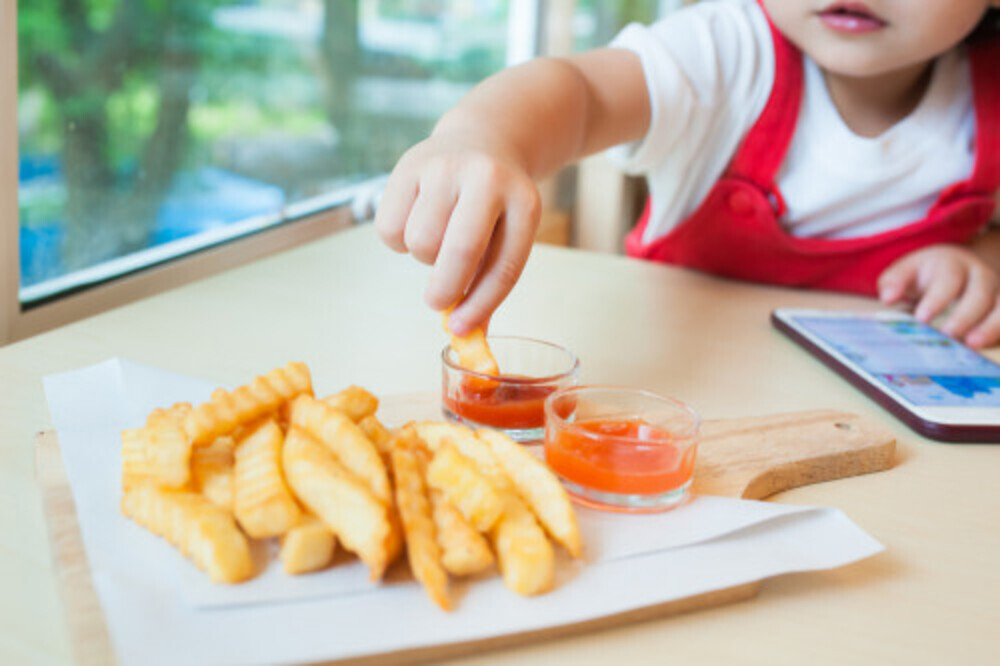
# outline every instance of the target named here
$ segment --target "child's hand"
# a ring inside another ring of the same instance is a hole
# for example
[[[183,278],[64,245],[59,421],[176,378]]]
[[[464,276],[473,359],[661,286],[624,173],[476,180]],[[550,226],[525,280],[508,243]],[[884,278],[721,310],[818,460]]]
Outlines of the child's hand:
[[[407,151],[393,170],[376,212],[375,225],[385,244],[399,252],[408,252],[420,261],[433,266],[425,292],[425,300],[433,309],[442,310],[461,301],[449,319],[451,330],[459,336],[486,322],[514,286],[528,258],[540,217],[540,197],[534,182],[512,152],[486,142],[484,138],[451,133],[431,137]]]
[[[965,248],[951,245],[937,245],[913,252],[896,261],[881,274],[878,281],[879,298],[886,304],[905,302],[913,303],[915,317],[928,323],[952,305],[940,328],[943,332],[976,348],[986,347],[1000,341],[1000,275],[975,253]]]

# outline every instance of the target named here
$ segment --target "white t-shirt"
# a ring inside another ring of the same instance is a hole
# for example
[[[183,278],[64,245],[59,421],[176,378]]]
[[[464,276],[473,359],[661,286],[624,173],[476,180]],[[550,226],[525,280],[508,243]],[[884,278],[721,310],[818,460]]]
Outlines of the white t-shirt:
[[[762,111],[771,92],[775,72],[773,39],[764,13],[754,0],[717,0],[682,9],[649,26],[629,25],[610,44],[639,54],[650,95],[652,116],[649,130],[641,141],[608,150],[608,156],[626,172],[647,175],[653,208],[643,242],[663,236],[695,210],[726,169],[740,143]],[[923,219],[943,188],[968,178],[973,168],[975,119],[968,63],[963,49],[956,49],[938,58],[926,94],[912,113],[876,138],[862,138],[845,125],[830,97],[819,66],[804,56],[804,93],[796,129],[777,176],[777,185],[788,207],[781,223],[790,234],[803,237],[846,238],[871,235]]]

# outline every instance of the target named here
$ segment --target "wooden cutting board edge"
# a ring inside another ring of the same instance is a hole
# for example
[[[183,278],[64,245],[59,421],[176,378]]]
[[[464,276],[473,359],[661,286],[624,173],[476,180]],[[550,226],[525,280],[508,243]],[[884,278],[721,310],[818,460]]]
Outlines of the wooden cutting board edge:
[[[104,666],[117,663],[106,620],[95,589],[87,561],[73,498],[61,457],[58,439],[53,431],[38,433],[35,439],[36,472],[42,498],[53,561],[53,569],[62,603],[64,616],[75,664],[82,666]],[[356,666],[371,664],[390,664],[432,661],[554,638],[730,604],[754,598],[760,590],[760,580],[578,623],[471,641],[439,645],[322,663]]]

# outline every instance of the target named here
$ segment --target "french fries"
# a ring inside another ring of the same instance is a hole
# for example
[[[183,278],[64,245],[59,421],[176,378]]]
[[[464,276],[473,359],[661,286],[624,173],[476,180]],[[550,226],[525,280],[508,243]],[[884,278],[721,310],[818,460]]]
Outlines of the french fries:
[[[268,419],[253,429],[249,429],[236,441],[234,471],[234,513],[239,524],[248,535],[254,538],[264,538],[280,536],[297,524],[300,514],[298,506],[285,483],[282,472],[281,461],[283,434],[273,419]]]
[[[194,448],[191,455],[191,476],[194,488],[214,503],[230,511],[234,510],[234,459],[235,439],[230,436],[223,436],[216,439],[211,445]]]
[[[501,497],[494,487],[480,471],[473,462],[461,454],[451,442],[446,440],[437,449],[427,469],[427,481],[430,486],[442,494],[447,502],[453,506],[474,528],[481,532],[487,532],[499,517],[503,507]]]
[[[284,468],[289,484],[301,502],[333,532],[344,547],[353,552],[368,566],[372,580],[381,579],[393,556],[393,537],[388,505],[377,498],[367,485],[339,463],[333,453],[305,432],[293,426],[286,437],[283,454]]]
[[[287,531],[281,538],[279,555],[286,573],[296,575],[317,571],[324,568],[330,564],[336,549],[336,539],[332,531],[317,518],[308,514],[303,516],[300,523]]]
[[[390,430],[377,418],[378,398],[360,386],[352,386],[321,399],[314,398],[311,376],[305,364],[291,362],[231,391],[217,389],[208,401],[193,407],[186,402],[150,412],[143,426],[121,432],[122,513],[177,548],[217,582],[238,583],[255,575],[250,553],[251,539],[276,539],[281,567],[292,576],[330,567],[337,548],[354,555],[367,567],[372,580],[380,580],[405,547],[410,570],[436,605],[450,611],[449,577],[478,575],[497,565],[506,586],[522,596],[544,593],[553,586],[555,558],[551,539],[579,558],[583,546],[571,503],[557,479],[539,460],[501,433],[434,421],[415,422]]]
[[[144,483],[132,488],[123,495],[122,512],[139,524],[165,539],[189,557],[216,582],[233,583],[245,580],[254,574],[247,539],[236,525],[231,515],[201,495],[193,492],[158,487],[151,483]]]
[[[448,503],[440,492],[431,489],[429,494],[432,506],[432,513],[436,529],[437,540],[441,550],[441,563],[447,572],[456,576],[468,576],[484,571],[493,565],[494,559],[489,543],[483,535],[470,525],[458,511]]]
[[[514,483],[505,471],[489,443],[467,427],[450,423],[420,422],[412,426],[436,454],[447,451],[452,442],[464,457],[475,462],[475,466],[500,498],[500,514],[488,531],[505,585],[520,595],[542,594],[550,588],[554,577],[554,552],[532,512],[518,494]]]
[[[572,557],[579,558],[582,554],[582,541],[576,518],[568,494],[559,481],[539,459],[501,432],[485,428],[476,431],[476,437],[486,442],[521,496],[528,504],[543,526],[556,541],[563,545]]]
[[[507,492],[504,496],[503,514],[489,534],[496,552],[499,566],[505,585],[518,594],[529,596],[543,593],[551,588],[554,577],[554,555],[553,548],[533,515],[524,502],[515,493]]]
[[[441,562],[440,548],[436,540],[436,529],[421,469],[419,443],[411,431],[405,431],[394,440],[390,455],[392,464],[396,499],[405,532],[408,558],[413,575],[421,582],[430,598],[443,610],[450,610],[451,604],[448,595],[448,576]]]
[[[311,374],[304,363],[294,362],[254,379],[250,384],[242,386],[231,392],[220,389],[213,393],[211,400],[196,407],[186,415],[183,426],[193,446],[209,444],[218,437],[234,430],[238,427],[272,412],[298,395],[312,394]]]
[[[339,463],[350,472],[367,483],[378,500],[389,505],[392,501],[390,487],[385,467],[376,448],[360,428],[343,413],[308,395],[301,395],[292,403],[291,428],[299,428],[324,444],[334,455]]]
[[[383,457],[389,456],[390,448],[391,432],[382,424],[374,414],[370,414],[359,420],[357,424]]]
[[[363,388],[353,385],[337,393],[323,399],[323,402],[347,415],[356,424],[366,417],[374,415],[378,407],[378,398]]]
[[[148,480],[169,487],[179,488],[187,485],[190,475],[189,463],[191,454],[191,447],[181,424],[185,415],[190,411],[190,404],[180,403],[168,409],[157,409],[151,412],[142,428],[123,431],[122,436],[123,490]]]

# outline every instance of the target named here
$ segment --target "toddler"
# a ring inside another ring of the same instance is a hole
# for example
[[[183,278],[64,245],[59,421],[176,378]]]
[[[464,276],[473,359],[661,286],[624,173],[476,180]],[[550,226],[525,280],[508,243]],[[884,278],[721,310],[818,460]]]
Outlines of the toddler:
[[[1000,0],[713,0],[678,11],[650,26],[629,25],[607,47],[563,59],[538,59],[487,78],[441,118],[430,137],[407,151],[392,172],[376,212],[376,227],[385,244],[433,266],[426,291],[427,304],[441,310],[459,301],[448,323],[458,335],[486,322],[514,285],[528,257],[541,212],[535,181],[582,157],[603,149],[628,172],[646,175],[651,196],[641,219],[625,240],[627,254],[739,279],[873,295],[888,304],[909,303],[924,322],[942,316],[941,329],[977,348],[1000,342],[1000,231],[988,229],[1000,177]]]

